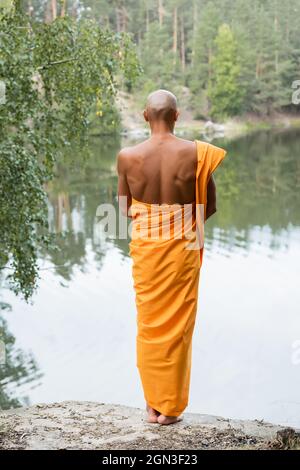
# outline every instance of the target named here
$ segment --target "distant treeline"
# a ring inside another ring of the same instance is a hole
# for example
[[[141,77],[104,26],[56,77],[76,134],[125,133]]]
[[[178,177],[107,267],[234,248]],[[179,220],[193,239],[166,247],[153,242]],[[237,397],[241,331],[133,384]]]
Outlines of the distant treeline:
[[[292,82],[300,78],[300,0],[197,0],[30,0],[23,2],[25,8],[44,21],[51,21],[57,15],[63,15],[67,12],[78,18],[85,16],[94,18],[105,28],[109,28],[117,32],[126,31],[133,34],[144,71],[138,84],[138,89],[143,95],[154,88],[161,87],[170,88],[188,98],[189,104],[196,117],[223,117],[252,112],[269,115],[277,111],[298,112],[298,107],[292,104]]]

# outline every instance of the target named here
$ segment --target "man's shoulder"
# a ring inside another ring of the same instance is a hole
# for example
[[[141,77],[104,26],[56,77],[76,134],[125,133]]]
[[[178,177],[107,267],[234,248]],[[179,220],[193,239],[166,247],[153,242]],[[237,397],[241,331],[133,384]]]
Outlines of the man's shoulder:
[[[197,148],[195,140],[189,140],[181,138],[177,138],[177,145],[176,143],[177,152],[176,152],[180,161],[183,159],[183,160],[187,159],[187,163],[189,161],[195,161],[197,158]]]
[[[179,137],[177,137],[178,141],[182,142],[182,143],[187,145],[191,145],[195,144],[195,138],[194,140],[181,138]]]
[[[177,137],[177,141],[180,146],[182,146],[182,148],[191,149],[191,150],[195,149],[196,143],[196,141],[194,140],[190,140]]]
[[[178,142],[180,142],[179,147],[180,153],[183,154],[186,152],[187,154],[191,153],[192,154],[199,151],[199,149],[204,151],[205,150],[209,149],[213,152],[219,151],[223,151],[223,149],[222,148],[212,144],[212,143],[204,141],[198,138],[194,140],[178,139]]]
[[[118,154],[118,158],[125,159],[129,157],[132,153],[132,147],[126,146],[128,147],[124,147],[120,149]]]
[[[132,157],[132,154],[131,147],[123,147],[119,152],[117,156],[117,163],[119,170],[126,171],[127,166],[128,168],[128,163]]]
[[[125,171],[133,165],[138,161],[139,161],[142,155],[144,155],[145,151],[145,142],[147,141],[145,141],[135,145],[123,147],[119,152],[117,158],[117,160],[119,168],[123,168],[124,170]]]
[[[140,152],[143,146],[144,142],[142,142],[135,145],[129,146],[128,146],[121,148],[121,149],[118,154],[118,158],[125,159],[123,160],[129,159],[132,157],[137,156]]]

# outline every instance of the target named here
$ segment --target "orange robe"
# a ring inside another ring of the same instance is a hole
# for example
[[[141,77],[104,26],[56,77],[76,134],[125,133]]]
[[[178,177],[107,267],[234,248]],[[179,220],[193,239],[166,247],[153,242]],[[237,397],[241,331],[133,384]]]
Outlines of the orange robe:
[[[193,249],[187,249],[187,244],[195,243],[199,220],[196,222],[195,207],[202,207],[205,215],[207,196],[207,186],[210,176],[223,159],[226,153],[224,150],[204,142],[196,141],[198,159],[196,175],[196,205],[191,212],[191,230],[187,229],[183,235],[184,206],[176,205],[169,206],[165,204],[160,206],[143,203],[133,199],[131,208],[132,214],[132,238],[130,244],[130,252],[133,262],[132,270],[136,295],[137,317],[137,363],[143,387],[145,399],[149,406],[167,416],[179,416],[184,410],[188,403],[191,367],[192,338],[197,310],[199,276],[203,255],[203,245]],[[164,232],[169,224],[170,229]]]

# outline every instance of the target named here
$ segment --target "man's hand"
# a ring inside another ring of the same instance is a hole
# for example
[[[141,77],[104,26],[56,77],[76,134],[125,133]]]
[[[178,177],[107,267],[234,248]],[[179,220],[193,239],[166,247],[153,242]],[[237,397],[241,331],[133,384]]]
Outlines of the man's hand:
[[[208,183],[207,192],[207,201],[206,212],[206,216],[205,221],[217,211],[216,206],[216,186],[214,181],[213,176],[211,176]]]

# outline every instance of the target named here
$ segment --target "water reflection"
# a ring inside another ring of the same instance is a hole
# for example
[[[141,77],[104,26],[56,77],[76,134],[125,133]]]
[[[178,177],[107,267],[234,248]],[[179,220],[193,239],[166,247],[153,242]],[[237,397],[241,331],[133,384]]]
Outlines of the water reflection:
[[[217,247],[220,252],[227,254],[235,250],[248,251],[263,244],[271,252],[286,248],[295,229],[300,223],[299,205],[300,201],[300,161],[298,157],[299,135],[294,131],[289,132],[264,132],[232,141],[220,140],[215,143],[228,148],[228,156],[221,169],[216,174],[218,193],[218,212],[206,226],[206,245],[208,250]],[[64,276],[70,276],[71,265],[85,265],[85,242],[90,241],[100,266],[107,249],[105,239],[99,240],[95,217],[97,205],[109,202],[116,206],[117,180],[115,174],[115,159],[120,143],[114,141],[103,149],[98,139],[91,143],[91,158],[83,162],[80,154],[75,155],[71,161],[58,166],[56,179],[49,187],[49,209],[51,229],[60,235],[59,240],[60,252],[50,253],[51,261],[58,266],[65,265],[64,269],[58,272]],[[115,239],[114,243],[124,255],[128,255],[128,246],[126,241]]]
[[[255,245],[263,245],[273,251],[285,248],[296,226],[300,224],[299,204],[300,200],[300,180],[299,135],[296,131],[274,133],[266,132],[246,137],[224,145],[229,149],[229,157],[223,167],[217,175],[219,210],[212,223],[207,224],[206,233],[207,240],[209,245],[217,238],[221,249],[231,251],[238,248],[248,251]]]
[[[218,193],[218,212],[206,225],[206,259],[201,277],[198,322],[194,340],[194,359],[190,411],[217,414],[230,417],[255,418],[300,425],[299,401],[300,379],[299,369],[291,361],[292,343],[300,337],[300,319],[297,311],[300,300],[297,262],[300,258],[300,161],[298,155],[300,136],[296,131],[264,132],[232,141],[220,140],[213,142],[228,149],[228,156],[216,174]],[[26,305],[7,291],[4,296],[13,306],[12,312],[4,316],[21,349],[32,351],[44,376],[33,380],[31,386],[15,387],[13,406],[17,406],[19,397],[27,395],[31,402],[76,399],[123,403],[134,406],[143,406],[143,399],[135,364],[135,310],[127,240],[109,239],[97,226],[96,211],[99,204],[109,202],[117,206],[117,181],[115,173],[115,158],[121,143],[114,139],[91,139],[89,158],[75,152],[58,165],[56,178],[47,188],[49,196],[49,219],[52,232],[56,233],[59,249],[41,253],[41,285],[32,305]],[[8,373],[4,389],[15,380]],[[34,377],[33,370],[29,365],[30,375]]]
[[[7,322],[2,317],[1,313],[4,311],[10,311],[10,306],[0,301],[0,338],[5,346],[5,363],[0,365],[0,409],[8,409],[18,407],[29,403],[29,396],[21,392],[24,391],[24,385],[34,382],[36,387],[39,381],[42,377],[42,375],[38,370],[38,368],[32,354],[26,353],[20,349],[15,347],[15,337],[9,330]]]

